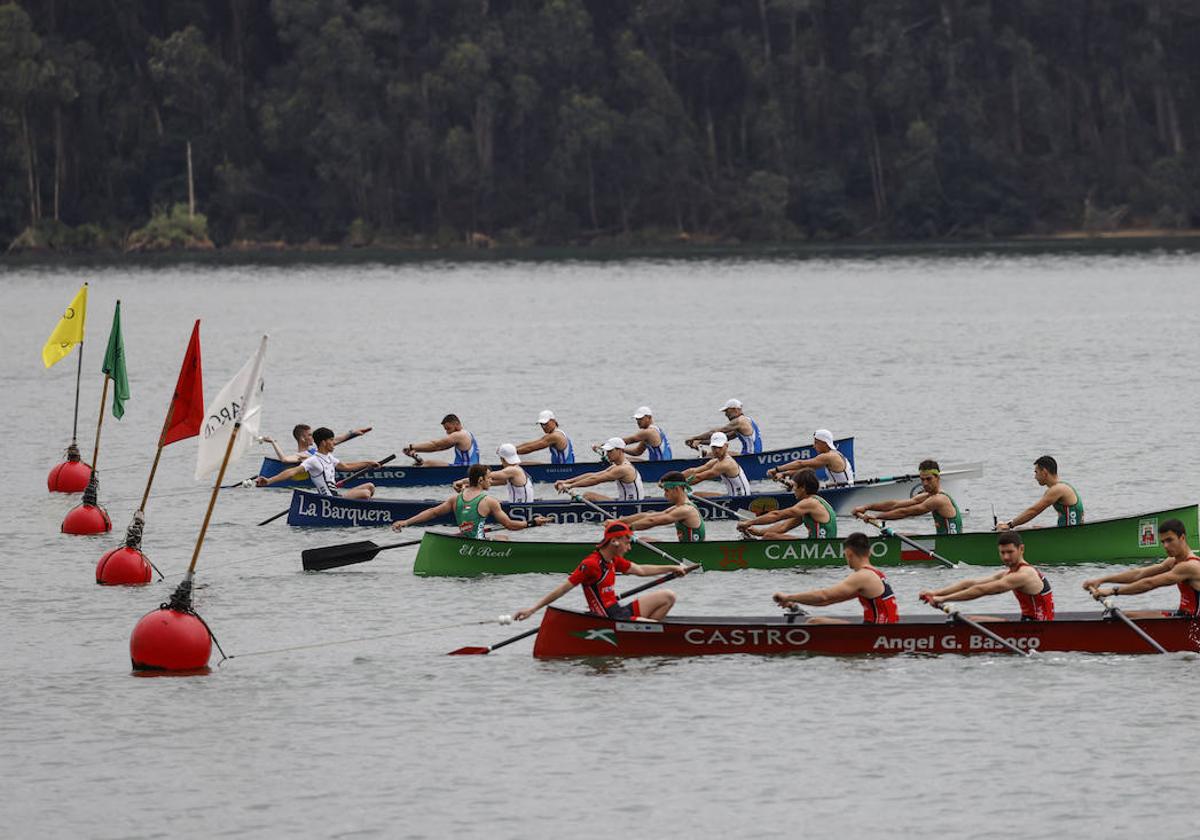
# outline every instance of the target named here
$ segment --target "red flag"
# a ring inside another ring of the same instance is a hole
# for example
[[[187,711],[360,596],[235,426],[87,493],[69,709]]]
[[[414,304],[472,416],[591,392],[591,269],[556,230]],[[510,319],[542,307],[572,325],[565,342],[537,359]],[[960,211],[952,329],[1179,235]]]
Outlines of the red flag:
[[[162,442],[163,446],[198,435],[204,418],[205,409],[202,385],[202,373],[199,334],[200,321],[196,320],[171,403],[171,424],[165,431]]]

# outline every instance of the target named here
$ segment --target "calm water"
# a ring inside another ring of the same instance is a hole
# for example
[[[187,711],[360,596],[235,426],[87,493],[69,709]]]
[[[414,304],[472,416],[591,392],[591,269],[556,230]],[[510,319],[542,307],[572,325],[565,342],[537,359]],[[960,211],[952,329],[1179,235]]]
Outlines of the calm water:
[[[205,678],[132,678],[127,637],[138,618],[165,598],[187,564],[208,493],[193,480],[194,440],[167,448],[150,504],[145,549],[169,579],[141,589],[96,587],[94,563],[118,541],[139,496],[193,318],[201,317],[206,393],[211,397],[270,332],[264,431],[284,439],[293,423],[376,426],[372,435],[341,448],[343,458],[379,457],[436,434],[443,413],[459,412],[488,455],[502,442],[534,437],[537,411],[553,407],[578,446],[632,429],[631,409],[648,402],[675,442],[722,419],[716,408],[735,395],[760,422],[768,447],[806,440],[816,426],[855,436],[861,476],[911,470],[922,457],[986,464],[968,497],[972,528],[1016,513],[1037,496],[1030,462],[1049,451],[1097,518],[1196,501],[1198,255],[1167,250],[1134,254],[973,254],[812,259],[367,265],[19,267],[0,271],[6,306],[0,340],[3,427],[11,431],[0,516],[6,551],[0,604],[3,808],[8,837],[327,836],[344,837],[758,836],[966,835],[976,837],[1192,837],[1196,659],[1042,655],[1035,660],[900,657],[862,660],[735,657],[598,663],[533,661],[524,642],[485,657],[442,657],[455,646],[499,642],[515,629],[464,625],[529,605],[559,581],[552,575],[466,581],[413,578],[409,549],[334,574],[302,575],[300,549],[386,534],[357,531],[301,532],[253,523],[286,506],[287,494],[239,489],[222,494],[199,566],[197,606],[233,658]],[[74,357],[44,372],[38,350],[82,279],[92,282],[80,442],[90,456],[112,301],[121,298],[133,395],[122,422],[104,422],[100,491],[118,532],[90,539],[56,533],[74,499],[45,493],[45,475],[69,439]],[[827,585],[841,572],[701,574],[677,583],[678,613],[770,614],[770,592]],[[954,580],[960,571],[911,568],[891,574],[904,611],[921,611],[915,592]],[[1092,608],[1078,584],[1097,568],[1050,571],[1060,609]],[[1170,606],[1170,592],[1137,600],[1139,605]],[[284,653],[261,651],[387,636]],[[239,478],[256,471],[250,456],[231,470]]]

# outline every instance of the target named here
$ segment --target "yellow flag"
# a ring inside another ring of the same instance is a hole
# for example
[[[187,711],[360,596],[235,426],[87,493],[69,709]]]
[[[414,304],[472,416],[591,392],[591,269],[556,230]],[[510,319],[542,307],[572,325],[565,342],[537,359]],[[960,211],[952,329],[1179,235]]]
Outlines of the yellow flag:
[[[74,345],[83,342],[86,317],[87,295],[87,284],[85,283],[70,304],[42,349],[42,356],[45,367],[50,368],[68,355]]]

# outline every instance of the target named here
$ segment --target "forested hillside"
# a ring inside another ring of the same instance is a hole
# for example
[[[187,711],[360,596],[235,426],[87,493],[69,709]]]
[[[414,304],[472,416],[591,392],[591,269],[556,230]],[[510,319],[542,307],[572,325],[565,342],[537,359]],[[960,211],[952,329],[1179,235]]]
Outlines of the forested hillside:
[[[153,247],[155,231],[191,227],[196,239],[413,245],[495,240],[503,243],[660,242],[681,238],[750,241],[863,236],[901,238],[1001,236],[1082,227],[1200,227],[1200,0],[321,0],[29,0],[0,8],[0,239],[64,247],[127,246],[134,229]],[[195,219],[187,213],[189,142],[195,183]]]

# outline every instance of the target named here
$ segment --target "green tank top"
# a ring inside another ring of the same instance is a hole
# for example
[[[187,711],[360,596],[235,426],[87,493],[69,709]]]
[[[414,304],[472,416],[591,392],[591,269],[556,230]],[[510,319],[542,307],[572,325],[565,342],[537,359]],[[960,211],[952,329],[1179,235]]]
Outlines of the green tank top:
[[[836,514],[832,506],[822,498],[818,496],[816,498],[825,509],[829,516],[828,522],[822,523],[817,522],[810,514],[804,514],[802,522],[808,530],[809,538],[836,538],[837,532]]]
[[[464,494],[460,491],[455,503],[455,516],[460,529],[460,533],[464,536],[476,539],[485,539],[484,528],[487,516],[481,516],[478,509],[479,505],[488,494],[481,493],[468,502],[464,498]],[[464,524],[470,527],[463,528]]]
[[[959,534],[963,532],[963,525],[961,512],[953,498],[943,492],[947,499],[949,499],[955,511],[953,518],[948,519],[935,512],[931,512],[936,528],[936,533],[941,534]]]
[[[677,521],[675,524],[678,542],[683,543],[688,543],[701,542],[705,541],[705,522],[701,514],[699,527],[695,529],[690,528],[684,521]],[[689,500],[687,504],[696,507],[694,503]]]
[[[1076,495],[1076,503],[1068,506],[1058,502],[1053,504],[1053,508],[1058,514],[1057,526],[1062,527],[1081,525],[1084,521],[1084,508],[1081,496],[1073,486],[1064,482]]]

